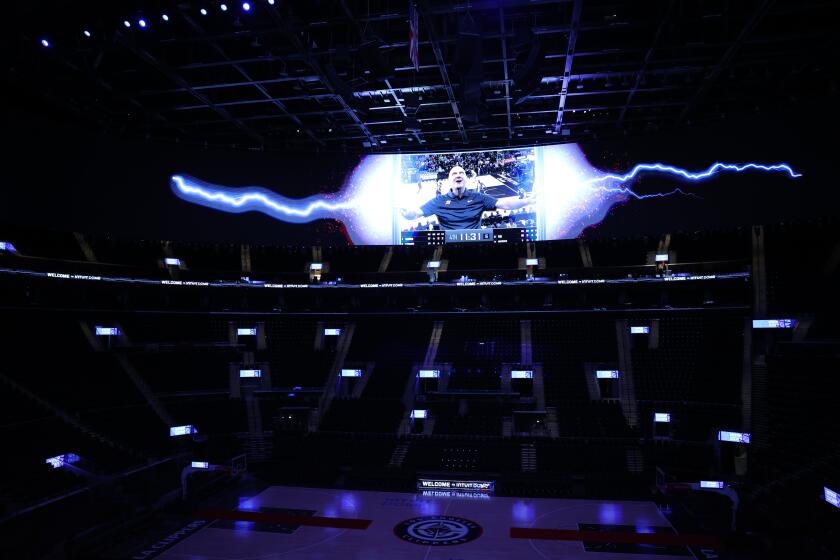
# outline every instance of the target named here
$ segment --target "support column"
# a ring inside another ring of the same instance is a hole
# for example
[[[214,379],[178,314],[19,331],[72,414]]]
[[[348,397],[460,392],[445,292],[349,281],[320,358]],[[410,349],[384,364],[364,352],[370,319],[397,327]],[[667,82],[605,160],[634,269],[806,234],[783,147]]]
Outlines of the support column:
[[[638,425],[638,408],[635,393],[631,354],[630,348],[629,327],[627,320],[616,320],[616,327],[619,367],[619,391],[621,407],[628,424],[632,429]]]

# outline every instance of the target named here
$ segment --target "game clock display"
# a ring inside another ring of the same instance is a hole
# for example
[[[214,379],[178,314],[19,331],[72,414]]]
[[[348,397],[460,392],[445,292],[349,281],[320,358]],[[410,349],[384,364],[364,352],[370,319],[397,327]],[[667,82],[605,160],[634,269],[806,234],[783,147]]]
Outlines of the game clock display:
[[[467,230],[451,230],[445,231],[445,242],[448,243],[475,242],[493,242],[493,230],[481,230],[469,229]]]
[[[509,228],[450,230],[440,230],[403,232],[401,242],[405,245],[441,245],[445,243],[478,243],[485,242],[504,243],[537,241],[536,227],[527,228]]]

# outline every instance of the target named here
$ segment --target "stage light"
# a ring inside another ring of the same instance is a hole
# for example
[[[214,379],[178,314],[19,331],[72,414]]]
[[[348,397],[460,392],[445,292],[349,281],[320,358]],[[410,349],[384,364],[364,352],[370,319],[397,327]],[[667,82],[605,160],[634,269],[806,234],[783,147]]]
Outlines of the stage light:
[[[239,378],[262,378],[262,373],[260,369],[239,369]]]
[[[421,409],[415,409],[411,411],[411,418],[414,419],[423,419],[427,418],[427,410]]]
[[[619,370],[596,370],[596,379],[619,379]]]
[[[724,488],[724,482],[720,481],[700,481],[700,488],[716,489],[720,489]]]
[[[257,328],[238,328],[237,331],[237,335],[240,336],[256,336],[257,332]]]
[[[275,4],[275,0],[267,0],[269,5],[273,5]]]
[[[86,30],[84,30],[83,33],[85,37],[90,38],[91,36],[91,35],[90,31]]]
[[[533,379],[533,370],[511,370],[511,379]]]
[[[131,23],[127,20],[125,20],[124,19],[123,24],[126,28],[130,28],[131,27]]]
[[[144,28],[146,28],[147,24],[145,20],[141,18],[141,19],[138,20],[138,23],[139,27]]]
[[[250,3],[246,2],[243,2],[242,7],[243,11],[247,11],[246,12],[250,11],[251,7]]]
[[[440,370],[431,370],[421,369],[418,373],[418,378],[440,378]]]
[[[161,18],[162,18],[163,21],[168,22],[170,18],[169,17],[167,14],[162,14]]]
[[[47,39],[41,39],[40,43],[41,43],[42,46],[46,48],[50,47],[50,43],[49,42]]]
[[[323,263],[311,263],[310,266],[310,270],[322,270],[323,268]]]
[[[324,336],[339,336],[341,333],[341,329],[339,328],[325,328],[324,331]]]
[[[341,369],[341,377],[345,377],[358,378],[362,377],[363,373],[361,369]]]
[[[220,6],[221,11],[226,12],[228,8],[226,4],[222,3]]]
[[[191,463],[192,468],[203,469],[209,469],[209,462],[193,461]]]
[[[205,8],[201,8],[200,11],[201,15],[206,16],[208,12],[207,11]]]
[[[633,334],[649,334],[650,332],[650,327],[646,326],[631,326],[630,329],[630,333]]]
[[[173,266],[180,267],[181,263],[180,259],[176,258],[164,258],[164,264],[167,266]]]
[[[671,413],[666,413],[654,412],[654,422],[659,423],[671,423]]]
[[[119,336],[121,333],[118,327],[109,327],[95,326],[95,336]]]

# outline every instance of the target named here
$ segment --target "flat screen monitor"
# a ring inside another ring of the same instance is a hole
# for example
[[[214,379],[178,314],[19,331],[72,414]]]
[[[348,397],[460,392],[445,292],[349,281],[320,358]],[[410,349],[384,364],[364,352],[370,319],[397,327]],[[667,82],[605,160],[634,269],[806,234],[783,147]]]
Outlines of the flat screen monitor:
[[[728,442],[741,443],[750,444],[750,434],[746,433],[726,431],[718,431],[718,440],[724,442]]]
[[[182,425],[180,426],[176,426],[170,427],[169,431],[170,437],[175,437],[193,434],[198,432],[192,425]]]
[[[753,329],[791,329],[796,327],[796,319],[765,319],[763,320],[753,320]]]

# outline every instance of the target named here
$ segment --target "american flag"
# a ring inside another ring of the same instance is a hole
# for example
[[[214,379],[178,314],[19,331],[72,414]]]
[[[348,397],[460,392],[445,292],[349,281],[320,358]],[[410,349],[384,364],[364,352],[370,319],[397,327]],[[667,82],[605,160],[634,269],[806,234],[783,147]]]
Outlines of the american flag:
[[[411,0],[409,2],[409,55],[416,71],[419,71],[419,45],[418,40],[419,34],[418,13],[414,4]]]

